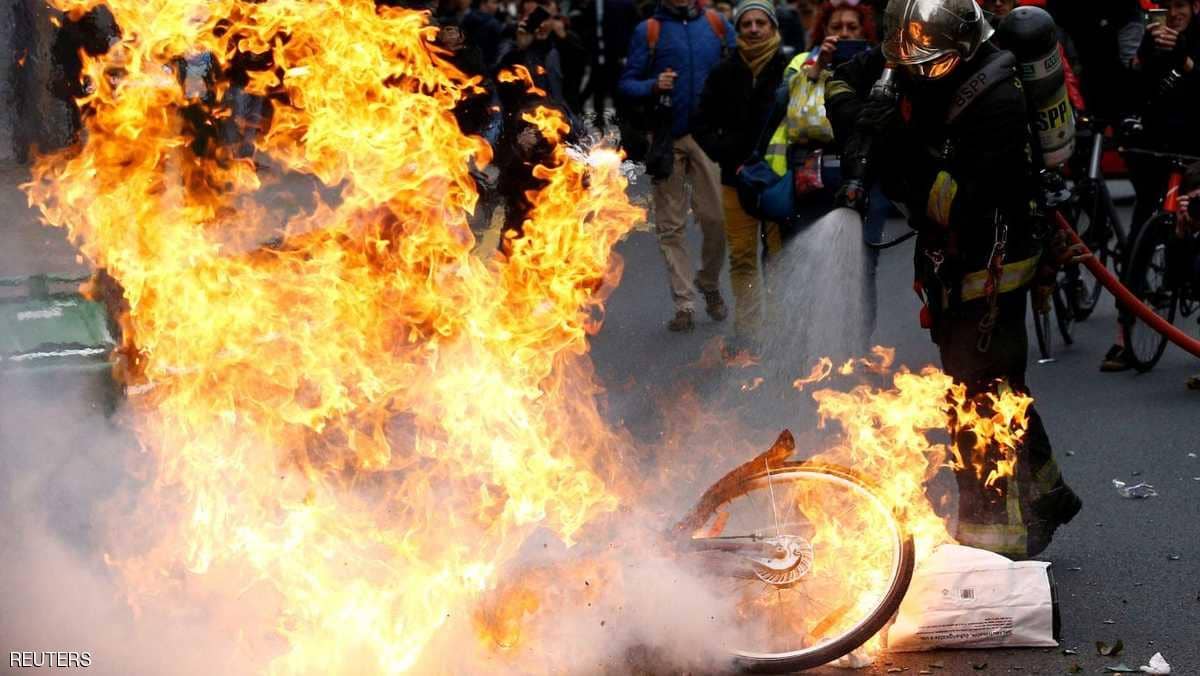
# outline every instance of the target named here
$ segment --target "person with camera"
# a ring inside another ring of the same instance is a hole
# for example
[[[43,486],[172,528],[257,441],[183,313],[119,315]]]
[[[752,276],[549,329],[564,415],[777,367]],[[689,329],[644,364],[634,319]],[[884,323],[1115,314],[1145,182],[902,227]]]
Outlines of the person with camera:
[[[879,45],[874,11],[865,4],[852,4],[842,0],[828,0],[819,7],[813,34],[815,46],[810,53],[796,57],[789,66],[789,73],[807,78],[807,83],[789,78],[790,110],[797,110],[808,118],[798,125],[790,117],[787,137],[774,144],[778,151],[788,151],[794,159],[799,149],[807,159],[821,187],[798,197],[795,215],[783,228],[782,237],[785,242],[827,214],[833,208],[835,196],[842,183],[840,144],[831,135],[831,123],[822,98],[815,89],[828,87],[835,69],[855,56]],[[863,339],[867,340],[874,330],[877,306],[876,277],[879,252],[865,244],[881,240],[891,205],[881,189],[874,187],[868,201],[868,210],[863,219],[863,236],[866,255],[864,294]]]
[[[993,29],[974,0],[892,0],[886,8],[883,49],[873,49],[838,67],[827,93],[827,105],[843,148],[843,185],[838,204],[864,209],[860,197],[873,175],[880,179],[889,196],[905,205],[911,226],[918,231],[915,261],[915,287],[926,302],[920,317],[939,350],[943,370],[975,396],[1011,390],[1027,392],[1027,300],[1042,254],[1038,237],[1041,226],[1036,207],[1039,189],[1026,101],[1015,58],[992,43]],[[956,472],[959,488],[959,515],[956,537],[962,543],[1018,558],[1032,557],[1046,548],[1056,528],[1074,518],[1082,503],[1062,479],[1042,420],[1031,405],[1023,440],[1017,445],[1015,473],[1002,492],[987,486],[970,466]],[[954,441],[963,459],[975,453],[973,434],[959,434]]]
[[[653,180],[656,231],[666,264],[676,314],[667,324],[669,331],[691,331],[694,327],[695,289],[704,296],[707,314],[716,321],[724,320],[728,312],[718,287],[726,246],[722,211],[719,170],[693,137],[694,123],[703,84],[727,51],[736,48],[733,28],[717,11],[702,8],[696,0],[662,0],[651,18],[639,23],[630,42],[627,60],[618,85],[621,95],[632,103],[649,104],[656,100],[668,102],[670,118],[669,174]],[[693,281],[692,265],[685,247],[685,224],[689,204],[687,184],[691,184],[691,207],[703,235],[700,268]]]
[[[1200,155],[1200,128],[1196,123],[1196,111],[1200,109],[1200,72],[1196,67],[1200,60],[1200,0],[1166,0],[1160,4],[1163,11],[1152,16],[1131,71],[1135,78],[1134,99],[1143,102],[1143,109],[1136,111],[1135,124],[1127,123],[1123,130],[1125,143],[1135,148],[1173,152],[1188,155]],[[1135,241],[1140,228],[1153,214],[1163,195],[1170,167],[1163,159],[1127,152],[1125,159],[1136,197],[1129,240]],[[1131,368],[1118,330],[1118,337],[1103,359],[1099,369],[1104,372],[1120,372]]]
[[[1200,0],[1166,0],[1160,5],[1166,10],[1160,20],[1152,20],[1139,49],[1135,68],[1140,99],[1148,104],[1141,117],[1142,127],[1140,135],[1129,140],[1133,145],[1187,154],[1200,154],[1200,127],[1196,123],[1196,111],[1200,110],[1200,72],[1195,68],[1200,56]],[[1138,227],[1151,214],[1161,195],[1167,174],[1167,167],[1162,163],[1129,156],[1131,175],[1138,198],[1133,227]]]

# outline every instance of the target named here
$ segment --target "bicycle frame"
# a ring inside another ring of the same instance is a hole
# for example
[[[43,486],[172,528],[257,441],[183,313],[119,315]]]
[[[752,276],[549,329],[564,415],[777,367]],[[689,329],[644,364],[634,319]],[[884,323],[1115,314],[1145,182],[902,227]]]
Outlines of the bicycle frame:
[[[1128,231],[1122,221],[1107,185],[1102,169],[1105,137],[1102,131],[1094,131],[1092,141],[1086,177],[1077,183],[1076,190],[1077,194],[1093,195],[1102,201],[1103,213],[1116,236],[1117,241],[1114,253],[1119,260],[1128,247]]]
[[[1178,216],[1180,208],[1180,204],[1179,200],[1183,177],[1183,168],[1177,163],[1173,163],[1171,172],[1169,176],[1167,190],[1163,200],[1162,211]]]
[[[1181,209],[1182,184],[1188,163],[1193,162],[1200,162],[1200,157],[1159,152],[1137,149],[1126,149],[1124,152],[1167,160],[1169,164],[1169,170],[1166,189],[1160,203],[1158,211],[1148,220],[1146,224],[1152,223],[1157,219],[1165,217],[1170,219],[1170,223],[1173,227],[1175,237],[1179,240],[1187,239],[1187,234],[1181,228],[1179,216]],[[1180,282],[1189,276],[1175,272],[1171,277],[1174,281],[1176,286],[1186,287]],[[1196,280],[1196,284],[1200,285],[1200,280]]]

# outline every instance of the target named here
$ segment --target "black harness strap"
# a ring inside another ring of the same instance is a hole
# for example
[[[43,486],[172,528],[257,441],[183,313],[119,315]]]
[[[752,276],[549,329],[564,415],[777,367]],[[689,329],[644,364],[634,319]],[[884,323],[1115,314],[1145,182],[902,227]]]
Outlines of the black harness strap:
[[[1016,57],[1009,51],[1000,51],[991,55],[981,68],[959,87],[946,116],[946,124],[952,123],[976,100],[984,93],[998,85],[1016,77]]]

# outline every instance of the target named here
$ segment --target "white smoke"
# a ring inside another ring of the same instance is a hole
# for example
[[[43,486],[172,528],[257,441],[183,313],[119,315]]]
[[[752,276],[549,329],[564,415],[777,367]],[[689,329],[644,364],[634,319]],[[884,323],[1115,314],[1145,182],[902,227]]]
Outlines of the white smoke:
[[[273,599],[258,586],[221,577],[220,570],[199,575],[180,570],[162,572],[178,579],[171,595],[152,598],[130,597],[118,571],[105,562],[113,544],[153,539],[131,524],[150,473],[144,467],[152,456],[141,450],[122,410],[108,416],[92,383],[44,385],[29,377],[0,384],[0,517],[6,525],[0,531],[0,607],[17,611],[0,614],[0,656],[7,662],[10,652],[88,652],[91,674],[253,674],[266,672],[272,659],[288,651],[274,624]],[[644,459],[648,483],[662,482],[643,505],[630,505],[581,534],[578,544],[568,548],[548,531],[537,530],[497,577],[501,585],[519,581],[531,571],[549,571],[551,585],[539,589],[540,611],[522,619],[520,642],[511,648],[482,642],[475,624],[479,608],[460,608],[426,649],[415,673],[543,673],[608,674],[726,671],[730,664],[729,650],[738,644],[730,600],[706,577],[696,559],[673,550],[661,537],[722,467],[709,465],[745,460],[750,449],[734,444],[739,432],[726,424],[726,441],[719,441],[712,427],[721,423],[716,417],[671,433],[683,434]],[[588,577],[591,568],[606,572],[602,578]],[[706,444],[695,437],[708,429]],[[491,592],[477,599],[482,607]]]
[[[246,638],[231,632],[224,621],[233,613],[256,614],[245,601],[231,600],[225,608],[149,603],[136,608],[127,603],[116,574],[104,561],[109,537],[126,527],[121,521],[127,499],[142,483],[129,472],[130,459],[139,453],[135,439],[105,412],[94,380],[34,373],[16,375],[4,371],[0,394],[0,537],[0,608],[0,656],[7,674],[12,652],[59,652],[90,653],[89,673],[118,675],[139,674],[247,674],[261,671],[266,662],[254,663],[254,658],[237,644]]]

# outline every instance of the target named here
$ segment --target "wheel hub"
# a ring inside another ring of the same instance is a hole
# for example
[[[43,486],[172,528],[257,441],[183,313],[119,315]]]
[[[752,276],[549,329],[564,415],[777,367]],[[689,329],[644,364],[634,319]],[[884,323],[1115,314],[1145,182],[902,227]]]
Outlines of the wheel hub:
[[[814,551],[811,543],[803,537],[790,535],[784,535],[764,539],[766,550],[763,556],[750,556],[753,573],[762,581],[775,586],[787,586],[793,584],[805,576],[812,568],[814,560]]]

